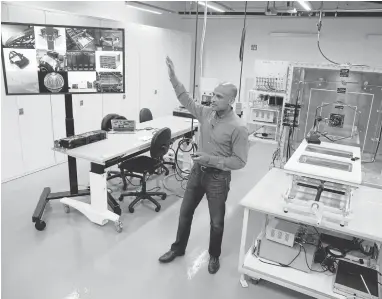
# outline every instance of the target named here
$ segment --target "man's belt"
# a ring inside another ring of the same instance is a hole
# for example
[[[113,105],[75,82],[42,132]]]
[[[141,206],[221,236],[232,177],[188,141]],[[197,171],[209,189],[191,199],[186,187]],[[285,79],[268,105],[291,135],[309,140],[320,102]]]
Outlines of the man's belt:
[[[201,172],[202,171],[208,173],[219,173],[223,172],[223,170],[211,167],[207,167],[207,166],[200,165]]]

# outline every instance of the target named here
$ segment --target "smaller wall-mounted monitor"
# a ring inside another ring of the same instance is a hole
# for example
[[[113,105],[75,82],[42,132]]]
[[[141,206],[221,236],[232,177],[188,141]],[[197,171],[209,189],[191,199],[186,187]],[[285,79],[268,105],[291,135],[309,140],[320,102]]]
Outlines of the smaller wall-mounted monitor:
[[[6,95],[60,94],[70,93],[74,94],[93,93],[125,93],[125,64],[124,29],[71,26],[26,24],[20,23],[8,23],[2,22],[1,34],[2,44],[2,62]]]

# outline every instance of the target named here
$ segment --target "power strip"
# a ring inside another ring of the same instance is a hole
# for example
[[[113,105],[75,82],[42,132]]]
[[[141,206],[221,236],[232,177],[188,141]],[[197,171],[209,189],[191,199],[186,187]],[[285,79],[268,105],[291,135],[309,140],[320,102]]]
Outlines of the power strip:
[[[275,218],[275,219],[271,220],[269,224],[267,225],[266,230],[266,239],[285,245],[290,247],[294,247],[295,240],[300,228],[300,225],[295,223]]]
[[[269,228],[271,229],[267,229],[266,236],[267,239],[270,240],[274,241],[281,244],[286,245],[290,247],[293,247],[295,238],[295,235],[291,233],[286,232],[275,228]]]

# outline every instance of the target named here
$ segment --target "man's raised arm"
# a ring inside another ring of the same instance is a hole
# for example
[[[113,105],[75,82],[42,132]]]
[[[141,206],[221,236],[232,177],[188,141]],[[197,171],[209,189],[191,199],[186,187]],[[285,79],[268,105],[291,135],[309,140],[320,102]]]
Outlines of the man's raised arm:
[[[203,116],[207,111],[206,112],[207,107],[204,106],[195,102],[186,90],[182,83],[179,81],[175,74],[174,66],[173,63],[169,57],[166,58],[166,63],[168,67],[168,71],[171,83],[175,91],[177,97],[180,103],[195,117],[200,121],[201,119],[202,121]]]

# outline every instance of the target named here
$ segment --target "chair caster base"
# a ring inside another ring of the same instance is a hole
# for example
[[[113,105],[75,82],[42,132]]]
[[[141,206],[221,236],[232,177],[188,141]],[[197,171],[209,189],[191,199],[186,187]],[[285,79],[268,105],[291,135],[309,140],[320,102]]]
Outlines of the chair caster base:
[[[35,222],[35,226],[36,230],[41,231],[43,231],[45,229],[46,225],[46,223],[44,221],[40,220],[39,220]]]
[[[121,221],[116,221],[115,224],[116,231],[119,233],[121,233],[123,229],[123,225]]]
[[[70,213],[70,209],[69,205],[64,204],[63,207],[64,205],[64,209],[65,213]]]

